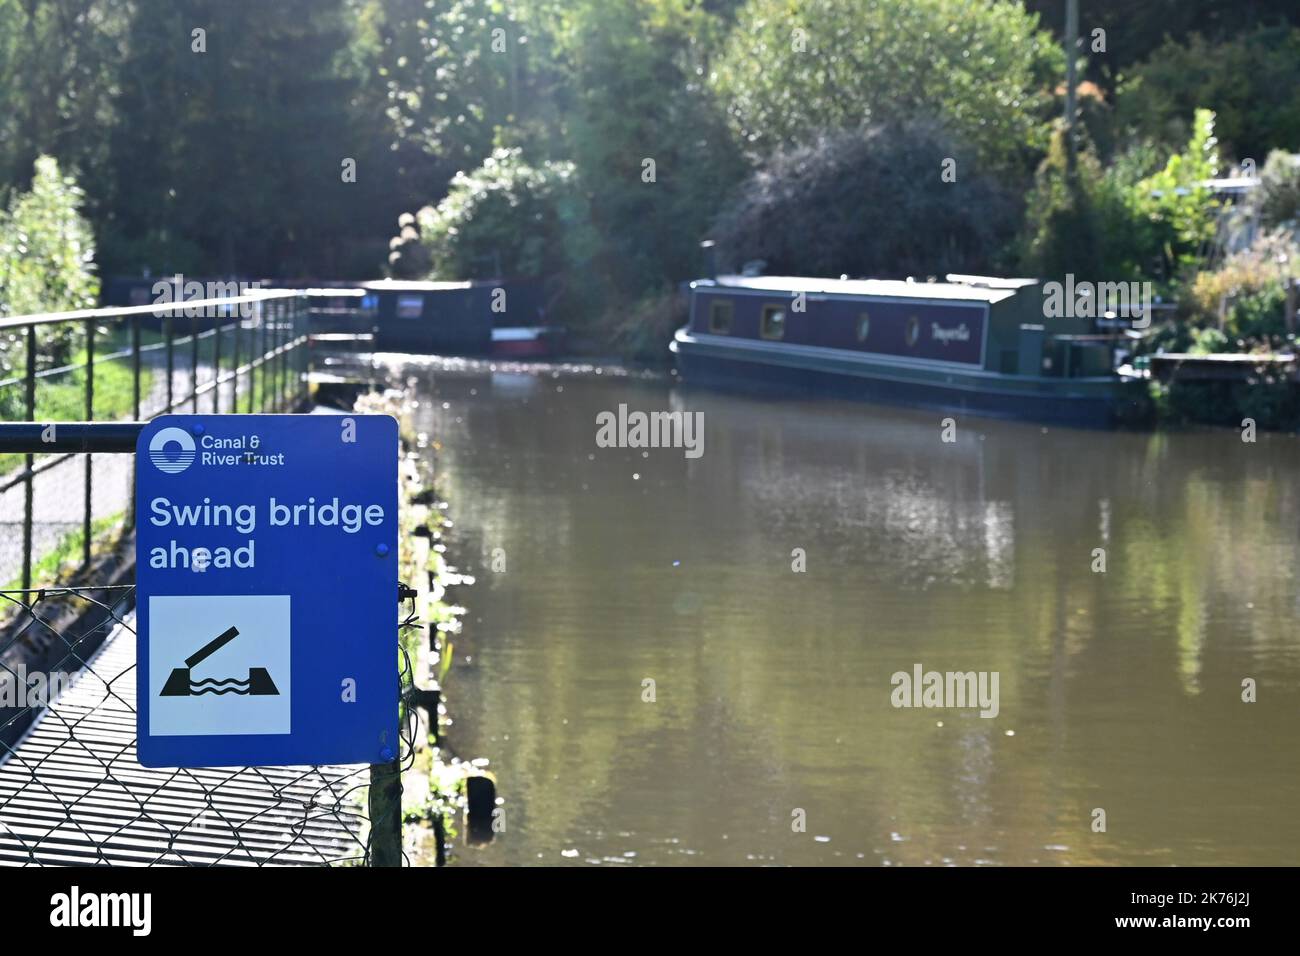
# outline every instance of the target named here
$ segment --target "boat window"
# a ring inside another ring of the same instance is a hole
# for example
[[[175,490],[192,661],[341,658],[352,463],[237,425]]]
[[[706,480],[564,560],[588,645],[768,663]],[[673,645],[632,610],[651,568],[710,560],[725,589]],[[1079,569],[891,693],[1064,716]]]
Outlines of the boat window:
[[[907,319],[905,330],[905,340],[908,347],[911,347],[915,345],[919,337],[920,324],[917,316],[913,315]]]
[[[864,312],[859,315],[857,326],[857,338],[859,342],[864,342],[868,338],[870,330],[870,318],[868,312]]]
[[[731,301],[713,301],[709,307],[709,323],[708,327],[710,333],[724,335],[731,333],[733,310]]]
[[[423,296],[417,295],[403,295],[398,297],[396,311],[397,317],[403,319],[415,319],[422,317],[424,302]]]
[[[786,312],[783,306],[768,305],[763,307],[761,325],[761,336],[765,339],[781,339],[784,335]]]

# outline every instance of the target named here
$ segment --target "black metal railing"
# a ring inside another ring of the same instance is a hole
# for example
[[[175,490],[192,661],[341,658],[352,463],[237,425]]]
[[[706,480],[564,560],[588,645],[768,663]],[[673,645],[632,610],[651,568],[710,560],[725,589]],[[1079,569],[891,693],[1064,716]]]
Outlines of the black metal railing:
[[[111,524],[115,517],[129,517],[131,466],[118,465],[97,478],[93,450],[66,441],[71,419],[104,422],[141,421],[170,411],[283,412],[299,406],[308,388],[310,292],[303,290],[261,290],[239,296],[0,319],[0,420],[27,422],[39,440],[16,452],[14,442],[0,449],[0,587],[31,588],[36,562],[48,555],[68,555],[80,550],[80,564],[89,565],[99,523]],[[97,495],[103,481],[124,483]],[[37,488],[42,475],[49,489]]]

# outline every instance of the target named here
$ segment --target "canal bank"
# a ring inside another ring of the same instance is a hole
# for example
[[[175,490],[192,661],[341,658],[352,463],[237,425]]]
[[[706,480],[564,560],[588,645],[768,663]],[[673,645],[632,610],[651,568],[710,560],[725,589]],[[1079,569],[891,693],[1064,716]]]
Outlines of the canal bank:
[[[444,537],[451,524],[447,502],[440,497],[433,451],[437,442],[416,427],[415,414],[421,403],[407,391],[397,389],[360,396],[353,409],[360,414],[388,414],[398,421],[402,449],[399,470],[401,533],[399,541],[400,592],[399,665],[403,691],[401,721],[411,749],[402,761],[402,844],[409,866],[439,866],[455,862],[462,851],[491,841],[503,815],[496,793],[496,778],[488,768],[488,758],[461,759],[445,734],[451,723],[444,686],[451,671],[465,608],[455,603],[451,592],[475,583],[449,563]]]
[[[1300,657],[1294,637],[1300,544],[1300,500],[1292,477],[1300,458],[1293,436],[1262,433],[1249,445],[1234,431],[1092,432],[962,417],[946,442],[940,415],[826,400],[764,400],[698,390],[614,370],[430,360],[408,366],[419,399],[418,430],[437,436],[440,489],[456,506],[448,544],[477,585],[455,653],[457,746],[490,755],[509,777],[507,834],[464,862],[523,864],[1295,863],[1298,737],[1275,730],[1300,700]],[[891,674],[928,670],[1000,674],[998,716],[891,705]],[[679,448],[601,448],[598,415],[631,410],[704,414],[704,455],[692,460]],[[1245,677],[1269,689],[1253,704],[1241,700]],[[1107,811],[1108,831],[1093,831],[1094,809]]]

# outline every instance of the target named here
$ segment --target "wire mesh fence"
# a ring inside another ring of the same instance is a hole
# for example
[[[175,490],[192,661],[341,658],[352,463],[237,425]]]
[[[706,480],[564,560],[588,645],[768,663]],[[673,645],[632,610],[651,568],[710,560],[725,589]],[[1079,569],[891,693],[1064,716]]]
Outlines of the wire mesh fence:
[[[136,675],[134,587],[129,585],[0,592],[0,866],[91,865],[151,866],[400,865],[400,772],[414,760],[414,716],[405,714],[399,758],[394,764],[206,769],[147,769],[136,758]],[[400,669],[404,694],[412,685],[409,660]]]

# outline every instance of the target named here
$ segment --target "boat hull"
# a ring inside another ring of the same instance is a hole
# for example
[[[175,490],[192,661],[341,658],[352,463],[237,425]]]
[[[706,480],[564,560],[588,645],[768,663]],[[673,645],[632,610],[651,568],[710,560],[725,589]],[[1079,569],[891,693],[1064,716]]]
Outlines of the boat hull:
[[[1001,375],[980,370],[948,369],[864,360],[863,356],[832,349],[800,349],[797,353],[762,343],[732,340],[720,342],[679,329],[672,345],[681,373],[688,382],[741,390],[826,395],[949,412],[1105,429],[1140,419],[1144,405],[1145,383],[1114,378],[1059,378]]]

